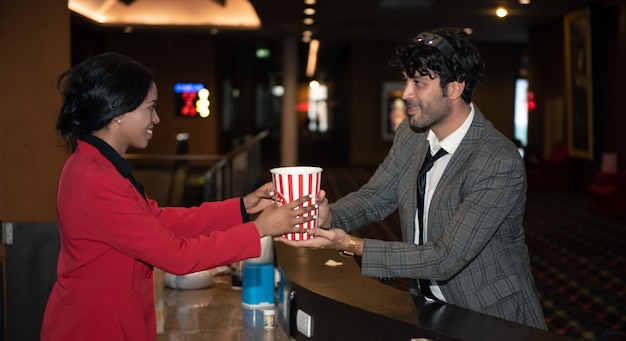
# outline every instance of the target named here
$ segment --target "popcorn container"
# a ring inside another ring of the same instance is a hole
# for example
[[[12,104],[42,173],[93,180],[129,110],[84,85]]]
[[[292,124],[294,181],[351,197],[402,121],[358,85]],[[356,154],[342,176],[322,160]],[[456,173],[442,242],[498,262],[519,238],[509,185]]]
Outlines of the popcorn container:
[[[292,167],[278,167],[270,170],[275,192],[274,200],[280,205],[288,203],[310,194],[311,199],[303,204],[302,207],[317,204],[321,185],[321,178],[322,168],[306,166],[294,166]],[[302,240],[314,238],[306,232],[300,233],[288,233],[283,236],[290,240]],[[317,216],[316,218],[303,224],[298,224],[297,227],[307,230],[317,227]],[[317,210],[313,210],[305,214],[305,216],[317,215]]]

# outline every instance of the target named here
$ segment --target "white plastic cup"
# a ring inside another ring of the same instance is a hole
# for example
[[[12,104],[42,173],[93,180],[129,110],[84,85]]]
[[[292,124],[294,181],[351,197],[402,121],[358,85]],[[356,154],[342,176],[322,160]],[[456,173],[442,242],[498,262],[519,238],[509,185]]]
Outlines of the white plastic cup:
[[[303,204],[302,207],[317,204],[321,185],[321,174],[323,169],[319,167],[303,166],[294,166],[292,167],[279,167],[271,169],[272,178],[275,193],[274,200],[281,205],[291,202],[307,195],[310,195],[311,199]],[[295,225],[298,227],[307,230],[317,227],[317,210],[312,210],[303,216],[316,216],[316,218],[306,223]],[[304,240],[314,238],[306,232],[300,233],[288,233],[282,236],[290,240]]]

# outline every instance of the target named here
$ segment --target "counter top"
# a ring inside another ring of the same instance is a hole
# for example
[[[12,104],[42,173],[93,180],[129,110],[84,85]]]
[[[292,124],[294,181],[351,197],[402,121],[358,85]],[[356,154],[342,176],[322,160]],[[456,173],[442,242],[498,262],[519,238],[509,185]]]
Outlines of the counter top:
[[[555,340],[566,341],[570,338],[454,306],[428,303],[420,306],[415,305],[407,292],[382,283],[378,279],[361,276],[359,266],[354,259],[339,255],[336,251],[324,250],[297,249],[279,243],[275,243],[278,266],[286,279],[285,291],[289,291],[292,299],[284,303],[292,321],[288,333],[297,340],[370,340],[374,339],[395,340],[512,340],[527,341]],[[312,334],[310,338],[297,331],[297,321],[294,320],[298,310],[312,317]],[[329,261],[342,264],[335,266],[324,265]]]
[[[263,329],[263,311],[244,308],[241,303],[241,290],[232,288],[230,275],[217,275],[210,288],[198,290],[157,289],[155,293],[158,329],[158,341],[173,340],[316,340],[456,340],[567,341],[572,339],[567,337],[493,317],[451,305],[427,304],[416,306],[407,292],[382,283],[378,279],[361,276],[359,266],[353,258],[344,257],[331,250],[314,250],[294,248],[278,243],[274,243],[277,265],[282,277],[278,290],[276,312],[276,327],[272,329]],[[310,316],[310,337],[305,336],[298,327],[298,311],[304,316]]]
[[[246,309],[241,304],[242,290],[232,288],[230,275],[219,275],[214,277],[214,282],[209,288],[198,290],[182,290],[167,288],[155,291],[157,318],[158,341],[199,341],[210,340],[247,341],[264,340],[283,341],[291,339],[278,324],[273,329],[264,329],[263,324],[263,311],[259,309]]]

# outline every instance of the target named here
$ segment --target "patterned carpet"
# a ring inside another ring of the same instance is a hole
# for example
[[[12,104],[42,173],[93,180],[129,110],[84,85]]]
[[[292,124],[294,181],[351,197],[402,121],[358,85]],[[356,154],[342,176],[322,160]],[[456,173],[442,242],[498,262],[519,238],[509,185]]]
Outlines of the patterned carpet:
[[[626,340],[626,261],[624,256],[626,248],[626,219],[619,220],[601,216],[589,212],[585,195],[560,192],[528,192],[525,222],[527,241],[535,280],[549,329],[558,334],[566,335],[578,340],[598,340],[603,341]],[[325,167],[322,184],[331,202],[356,189],[366,182],[375,170],[370,167]],[[381,223],[373,224],[360,230],[360,236],[390,240],[399,240],[399,226],[397,215],[393,214]],[[403,283],[388,283],[402,288]]]
[[[537,287],[550,330],[582,340],[626,340],[626,262],[625,258],[626,240],[626,221],[600,216],[589,212],[585,195],[557,192],[530,192],[528,195],[525,222],[527,241]]]

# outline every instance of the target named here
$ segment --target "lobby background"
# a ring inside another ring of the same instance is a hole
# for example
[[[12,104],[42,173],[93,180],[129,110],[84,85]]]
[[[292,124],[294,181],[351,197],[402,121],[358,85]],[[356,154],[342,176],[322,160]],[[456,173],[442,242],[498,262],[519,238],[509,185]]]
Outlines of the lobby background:
[[[267,76],[280,73],[280,62],[261,62],[255,59],[254,52],[259,43],[269,46],[275,55],[280,55],[284,40],[260,41],[256,36],[243,33],[222,36],[199,32],[141,30],[128,34],[113,30],[77,27],[64,0],[33,1],[1,1],[0,9],[0,222],[56,222],[55,196],[58,176],[67,153],[57,135],[55,126],[61,99],[56,87],[56,77],[76,62],[100,52],[116,51],[128,54],[154,70],[159,91],[159,112],[161,122],[149,147],[142,153],[169,154],[176,152],[175,135],[182,131],[190,133],[189,150],[190,154],[222,154],[231,149],[235,140],[266,128],[271,129],[271,137],[263,147],[270,152],[280,147],[279,128],[272,119],[259,123],[255,115],[257,107],[255,93],[260,84],[268,84]],[[499,130],[513,139],[514,83],[524,65],[537,105],[536,111],[530,112],[528,150],[533,150],[542,158],[547,157],[553,143],[567,142],[567,124],[564,108],[558,109],[566,97],[563,23],[561,18],[529,30],[528,43],[476,41],[487,64],[487,79],[477,87],[474,101]],[[344,51],[326,76],[331,92],[332,128],[327,134],[301,134],[304,147],[321,146],[320,151],[343,165],[376,165],[386,154],[391,142],[382,140],[380,126],[382,83],[401,80],[397,71],[385,66],[396,42],[377,42],[357,41],[343,46],[323,46]],[[575,191],[584,192],[595,171],[599,170],[603,151],[618,154],[618,170],[623,171],[626,165],[626,146],[622,138],[626,119],[622,97],[626,90],[623,80],[626,76],[626,0],[610,0],[592,9],[594,155],[592,159],[575,158]],[[174,116],[173,84],[180,81],[203,81],[212,88],[212,116],[206,120],[182,118]],[[228,129],[223,129],[224,85],[227,80],[242,91]],[[30,265],[49,271],[54,267],[54,258],[43,255],[48,264],[35,257],[23,260],[38,262]],[[3,282],[14,274],[6,270],[6,244],[0,246],[0,261],[3,265]],[[26,287],[31,281],[15,283],[16,288]],[[280,163],[279,158],[267,158],[266,162]],[[300,160],[317,162],[306,158],[301,149]],[[45,249],[46,243],[32,246],[36,249]],[[7,300],[6,287],[1,306]],[[406,32],[405,39],[417,32]]]

